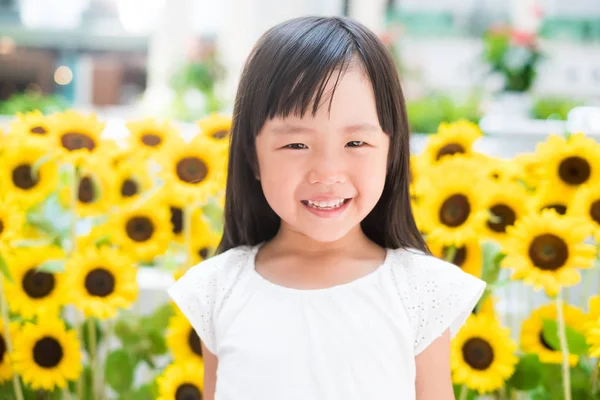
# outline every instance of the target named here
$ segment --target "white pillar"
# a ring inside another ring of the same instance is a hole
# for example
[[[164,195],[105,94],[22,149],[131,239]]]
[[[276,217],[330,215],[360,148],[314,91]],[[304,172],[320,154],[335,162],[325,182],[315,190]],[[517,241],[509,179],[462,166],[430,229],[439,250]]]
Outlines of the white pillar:
[[[542,21],[540,9],[541,6],[539,0],[511,0],[510,5],[510,15],[513,28],[519,31],[531,34],[537,33]]]

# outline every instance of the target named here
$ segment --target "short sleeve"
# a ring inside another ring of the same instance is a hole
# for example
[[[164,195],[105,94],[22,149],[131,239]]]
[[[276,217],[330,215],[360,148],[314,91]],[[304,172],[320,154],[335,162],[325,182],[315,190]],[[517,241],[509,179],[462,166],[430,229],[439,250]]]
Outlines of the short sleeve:
[[[231,295],[244,269],[247,259],[248,252],[246,249],[236,248],[219,255],[190,268],[186,273],[167,289],[167,293],[187,319],[198,335],[201,341],[211,353],[217,354],[218,345],[216,328],[218,317],[227,300]]]
[[[419,354],[448,329],[453,338],[472,312],[485,289],[485,282],[463,271],[455,265],[424,254],[409,250],[397,250],[397,256],[396,263],[393,267],[394,277],[400,298],[406,309],[413,333],[415,355]]]
[[[216,343],[213,317],[215,313],[216,296],[212,285],[214,281],[214,269],[210,264],[200,263],[190,269],[172,285],[167,290],[168,294],[180,310],[188,320],[198,335],[201,341],[211,353],[215,354],[216,350]]]

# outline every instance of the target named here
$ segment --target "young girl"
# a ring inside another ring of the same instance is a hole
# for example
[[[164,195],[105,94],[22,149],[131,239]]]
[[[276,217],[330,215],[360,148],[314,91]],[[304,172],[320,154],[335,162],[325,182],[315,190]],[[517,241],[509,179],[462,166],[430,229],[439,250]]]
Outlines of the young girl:
[[[402,92],[392,59],[378,38],[362,25],[344,18],[306,17],[285,22],[269,30],[257,43],[244,68],[235,103],[226,194],[224,235],[216,256],[192,268],[167,291],[201,338],[204,361],[204,400],[346,400],[453,399],[450,371],[450,339],[472,311],[486,284],[450,264],[431,257],[415,224],[409,201],[409,130]]]

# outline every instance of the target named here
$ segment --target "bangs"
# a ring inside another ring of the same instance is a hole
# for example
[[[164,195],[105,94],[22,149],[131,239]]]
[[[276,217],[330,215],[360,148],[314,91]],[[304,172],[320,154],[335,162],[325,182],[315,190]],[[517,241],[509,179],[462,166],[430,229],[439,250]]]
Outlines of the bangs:
[[[315,27],[292,45],[283,46],[280,55],[275,61],[271,68],[276,72],[271,78],[265,98],[265,119],[271,119],[277,117],[285,118],[291,114],[302,117],[309,111],[313,117],[324,102],[329,101],[329,110],[334,93],[341,78],[351,65],[355,66],[360,63],[356,58],[356,50],[351,35],[343,29],[333,29],[323,25],[332,24],[332,21],[323,21],[320,26]],[[334,82],[332,87],[325,92],[332,78]]]

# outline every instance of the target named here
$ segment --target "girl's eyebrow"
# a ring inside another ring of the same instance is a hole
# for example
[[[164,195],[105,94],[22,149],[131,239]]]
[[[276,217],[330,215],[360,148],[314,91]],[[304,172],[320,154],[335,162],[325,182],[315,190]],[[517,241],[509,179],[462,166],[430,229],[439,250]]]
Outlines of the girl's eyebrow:
[[[287,125],[278,126],[273,128],[272,132],[276,134],[283,134],[306,133],[312,133],[316,131],[311,128],[301,126],[293,125]],[[361,123],[345,126],[343,130],[346,133],[353,133],[361,131],[364,132],[378,132],[382,129],[377,125],[372,124],[368,123]]]

